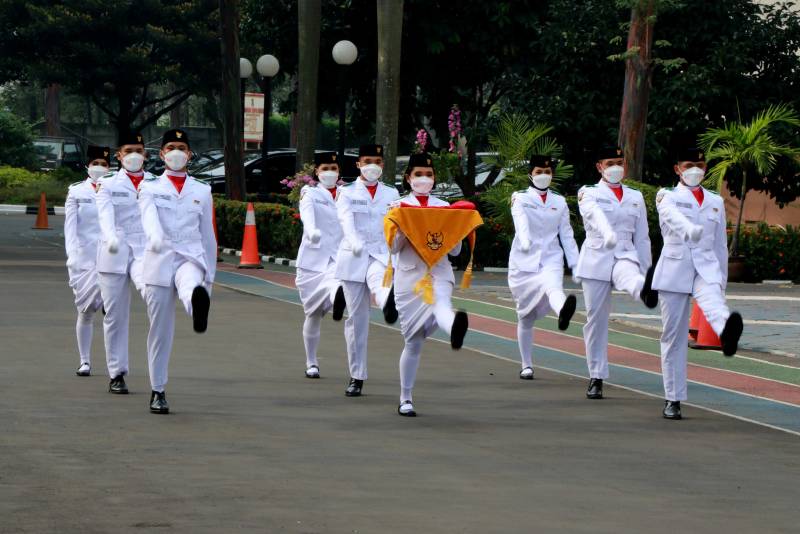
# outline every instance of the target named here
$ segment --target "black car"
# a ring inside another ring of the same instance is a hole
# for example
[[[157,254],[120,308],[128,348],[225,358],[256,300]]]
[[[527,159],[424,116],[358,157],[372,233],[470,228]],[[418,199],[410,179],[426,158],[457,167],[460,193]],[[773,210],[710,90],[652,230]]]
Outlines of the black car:
[[[279,193],[288,193],[289,189],[280,182],[295,174],[296,149],[279,149],[268,152],[265,175],[260,153],[246,153],[244,157],[246,188],[248,194],[257,194],[259,200],[266,200],[270,194]],[[224,160],[201,169],[194,177],[211,185],[212,193],[226,194]],[[357,155],[346,153],[341,173],[342,179],[347,182],[353,181],[359,175],[356,167]]]

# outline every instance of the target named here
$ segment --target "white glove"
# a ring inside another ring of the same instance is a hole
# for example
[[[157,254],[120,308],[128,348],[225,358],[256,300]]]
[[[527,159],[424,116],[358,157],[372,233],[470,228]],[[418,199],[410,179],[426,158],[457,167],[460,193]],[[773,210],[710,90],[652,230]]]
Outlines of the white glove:
[[[163,247],[163,239],[159,236],[153,236],[148,243],[148,247],[151,251],[156,253],[160,253]]]
[[[74,253],[69,255],[66,263],[66,267],[69,269],[74,269],[78,267],[77,253]]]
[[[320,230],[315,228],[316,229],[311,230],[309,234],[309,237],[312,243],[315,244],[319,243],[321,239],[322,234]]]
[[[530,251],[531,247],[531,241],[525,237],[521,237],[519,241],[519,247],[522,253],[527,253]]]
[[[699,225],[693,225],[688,232],[688,236],[691,241],[695,243],[699,241],[703,233],[703,227]]]
[[[578,276],[574,273],[574,269],[571,278],[574,283],[578,285],[581,285],[581,279],[577,277]]]
[[[359,241],[355,241],[351,243],[351,248],[353,253],[355,257],[360,257],[363,250],[363,243]]]
[[[605,235],[604,240],[604,245],[606,249],[613,249],[617,244],[617,237],[615,232],[612,231]]]
[[[119,241],[117,237],[113,236],[108,240],[107,245],[108,252],[112,254],[116,254],[118,252],[119,248]]]

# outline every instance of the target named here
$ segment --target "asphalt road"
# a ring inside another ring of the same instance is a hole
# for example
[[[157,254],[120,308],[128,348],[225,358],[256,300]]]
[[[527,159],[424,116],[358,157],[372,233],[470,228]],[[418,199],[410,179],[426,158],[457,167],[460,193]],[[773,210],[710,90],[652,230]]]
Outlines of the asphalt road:
[[[134,298],[131,326],[131,396],[112,396],[106,392],[100,318],[96,322],[93,377],[76,378],[75,315],[64,267],[57,231],[32,233],[32,216],[1,216],[0,229],[0,532],[377,532],[741,532],[797,532],[800,466],[799,437],[694,408],[681,423],[661,420],[659,401],[611,386],[603,402],[583,399],[584,381],[540,370],[534,382],[515,380],[517,365],[468,350],[453,352],[444,343],[430,342],[425,346],[414,402],[421,416],[410,420],[397,415],[399,335],[374,324],[370,333],[370,377],[362,398],[344,398],[347,375],[341,324],[325,320],[321,353],[322,381],[303,379],[302,313],[299,307],[218,287],[214,292],[209,332],[197,336],[180,310],[167,394],[173,410],[167,417],[149,414],[145,348],[147,324],[141,299]]]

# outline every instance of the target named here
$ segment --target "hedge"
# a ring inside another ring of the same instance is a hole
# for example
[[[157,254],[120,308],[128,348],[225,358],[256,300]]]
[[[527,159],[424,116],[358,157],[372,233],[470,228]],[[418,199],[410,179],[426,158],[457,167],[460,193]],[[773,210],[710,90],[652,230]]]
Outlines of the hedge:
[[[745,256],[749,281],[759,281],[769,279],[800,281],[800,229],[789,227],[785,230],[762,225],[743,229],[740,244],[741,253]],[[297,209],[283,204],[267,203],[254,203],[259,241],[259,253],[295,259],[302,233],[302,227]],[[506,228],[492,217],[484,216],[484,225],[477,230],[477,244],[475,254],[475,269],[481,269],[488,266],[506,266],[513,234],[513,228]],[[245,202],[216,199],[216,211],[220,246],[241,249],[246,207]],[[663,243],[655,207],[656,187],[637,185],[645,197],[654,260],[658,258]],[[567,197],[571,213],[572,224],[579,246],[586,236],[581,219],[578,215],[576,197]],[[468,252],[465,246],[461,255],[453,262],[458,268],[464,268],[468,260]],[[483,213],[480,198],[476,196],[474,200]],[[729,239],[733,231],[729,228]]]
[[[45,192],[48,205],[63,205],[67,195],[69,185],[82,179],[82,175],[65,168],[46,173],[42,172],[33,172],[23,168],[0,166],[0,203],[11,204],[34,205],[38,203],[41,192]]]

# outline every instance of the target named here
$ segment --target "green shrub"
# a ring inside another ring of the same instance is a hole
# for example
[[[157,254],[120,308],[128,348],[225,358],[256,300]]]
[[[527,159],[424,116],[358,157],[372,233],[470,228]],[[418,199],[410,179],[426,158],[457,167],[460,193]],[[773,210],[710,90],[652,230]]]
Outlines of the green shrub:
[[[23,168],[7,167],[0,167],[0,203],[12,204],[35,205],[39,200],[41,192],[45,193],[49,205],[63,205],[67,195],[68,185],[81,179],[81,175],[67,170],[49,173],[33,172]]]
[[[767,279],[800,281],[800,228],[788,226],[785,230],[778,228],[773,228],[763,223],[753,227],[745,227],[740,236],[739,253],[745,256],[748,281],[761,281]],[[729,227],[728,234],[730,242],[733,229]]]
[[[299,218],[299,214],[295,208],[280,204],[266,203],[254,203],[259,253],[280,257],[295,258],[300,242],[302,234],[302,226]],[[219,245],[225,247],[241,249],[247,206],[246,202],[226,200],[215,198],[215,206]]]
[[[36,161],[33,143],[33,134],[29,125],[10,112],[0,110],[0,165],[7,165],[19,167],[32,167]]]

